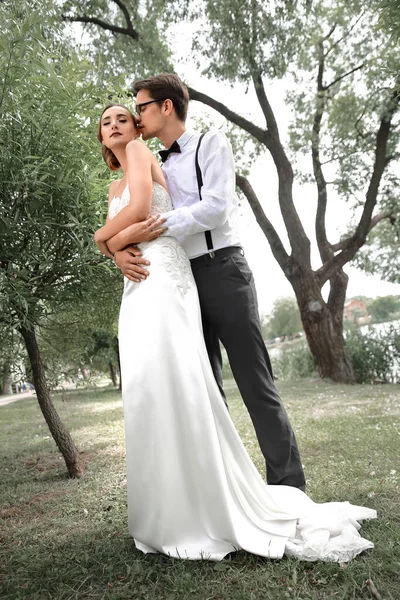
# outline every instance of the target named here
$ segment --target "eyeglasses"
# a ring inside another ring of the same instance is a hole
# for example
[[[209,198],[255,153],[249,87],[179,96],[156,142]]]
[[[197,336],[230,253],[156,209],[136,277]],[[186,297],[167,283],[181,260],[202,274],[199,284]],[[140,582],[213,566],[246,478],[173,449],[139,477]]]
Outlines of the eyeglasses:
[[[142,107],[143,107],[156,102],[162,102],[166,100],[165,98],[161,99],[156,99],[142,103],[136,105],[135,109],[135,113],[139,116],[141,113]]]

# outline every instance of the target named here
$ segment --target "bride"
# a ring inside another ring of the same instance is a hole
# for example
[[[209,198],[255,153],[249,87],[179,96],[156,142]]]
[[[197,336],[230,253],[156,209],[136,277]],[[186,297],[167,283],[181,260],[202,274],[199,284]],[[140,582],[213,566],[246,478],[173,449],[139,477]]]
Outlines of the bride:
[[[157,215],[171,210],[171,203],[162,171],[155,157],[139,139],[133,114],[123,105],[108,105],[101,114],[98,136],[103,146],[103,157],[112,170],[122,169],[123,177],[110,185],[107,223],[95,233],[95,240],[103,253],[113,258],[108,246],[115,247],[121,231],[137,222],[137,241],[152,239],[138,244],[150,276],[136,283],[126,278],[119,318],[119,335],[126,446],[129,529],[137,548],[146,553],[162,553],[178,558],[220,560],[230,552],[241,549],[264,557],[281,558],[284,554],[307,560],[346,562],[373,544],[359,535],[359,520],[376,517],[375,510],[344,503],[317,504],[296,487],[266,485],[247,453],[231,420],[214,378],[203,339],[198,295],[187,256],[175,238],[161,235],[165,230],[156,223]]]

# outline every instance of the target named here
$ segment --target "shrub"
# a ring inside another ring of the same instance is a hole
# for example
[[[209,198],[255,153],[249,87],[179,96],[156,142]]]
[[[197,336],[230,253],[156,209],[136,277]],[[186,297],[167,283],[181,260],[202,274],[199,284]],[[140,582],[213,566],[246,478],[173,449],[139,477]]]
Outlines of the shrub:
[[[370,383],[375,381],[390,382],[394,382],[399,381],[400,371],[400,327],[393,325],[379,327],[379,329],[370,327],[363,333],[360,329],[354,330],[350,330],[346,332],[346,348],[352,362],[356,381],[358,383]]]
[[[400,325],[386,324],[361,329],[352,329],[345,331],[346,347],[353,366],[356,383],[368,383],[380,381],[385,382],[400,382]],[[274,376],[283,380],[292,380],[317,376],[317,368],[313,357],[306,342],[302,341],[280,349],[270,351],[270,353]],[[232,375],[225,350],[223,350],[223,377],[229,379]]]
[[[302,342],[285,348],[280,349],[278,353],[271,356],[274,375],[279,379],[287,380],[311,377],[317,375],[317,368],[313,357],[306,342]]]

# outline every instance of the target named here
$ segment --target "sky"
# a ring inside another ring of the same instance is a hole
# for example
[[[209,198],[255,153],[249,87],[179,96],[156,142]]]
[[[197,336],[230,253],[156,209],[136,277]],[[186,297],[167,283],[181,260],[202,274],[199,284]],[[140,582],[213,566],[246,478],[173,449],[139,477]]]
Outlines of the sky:
[[[273,256],[266,238],[256,222],[250,207],[245,200],[241,204],[238,225],[239,232],[248,262],[253,271],[256,283],[260,313],[268,315],[276,298],[287,296],[294,297],[294,291]],[[202,76],[198,68],[184,57],[189,55],[191,35],[189,30],[184,35],[181,27],[172,28],[169,40],[174,51],[176,68],[177,73],[192,87],[217,99],[236,112],[248,118],[260,126],[265,127],[260,107],[251,86],[247,90],[239,84],[232,86]],[[278,181],[276,171],[269,153],[267,152],[256,160],[250,171],[249,179],[260,201],[264,211],[280,235],[288,251],[290,251],[278,203]],[[378,276],[367,275],[354,267],[346,265],[344,269],[349,276],[347,297],[351,298],[360,295],[371,297],[390,295],[400,295],[400,285],[382,281]],[[300,185],[295,182],[293,195],[296,207],[306,232],[312,243],[312,263],[315,268],[320,267],[319,256],[315,241],[314,226],[316,207],[316,188],[312,185]],[[340,235],[345,233],[353,214],[345,202],[333,194],[328,205],[326,224],[329,241],[333,243],[339,241]],[[288,138],[287,127],[291,117],[290,109],[285,105],[285,91],[288,84],[284,82],[274,82],[270,85],[265,81],[267,95],[274,111],[277,120],[281,138],[285,144]],[[201,117],[215,126],[222,128],[226,120],[215,111],[197,102],[190,102],[188,128],[196,128],[196,118]],[[329,291],[328,284],[323,290],[325,298]],[[311,157],[303,159],[311,161]]]

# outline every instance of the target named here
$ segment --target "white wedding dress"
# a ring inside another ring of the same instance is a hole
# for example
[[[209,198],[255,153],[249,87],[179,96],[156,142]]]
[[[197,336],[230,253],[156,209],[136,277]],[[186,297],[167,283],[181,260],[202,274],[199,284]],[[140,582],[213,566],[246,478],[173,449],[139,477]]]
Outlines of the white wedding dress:
[[[280,558],[285,554],[301,559],[345,562],[374,544],[358,535],[359,520],[376,517],[375,510],[344,503],[315,504],[306,494],[293,487],[266,485],[247,453],[233,424],[215,383],[203,338],[198,297],[188,258],[174,237],[160,237],[155,241],[139,245],[144,257],[150,261],[150,277],[138,284],[126,279],[119,318],[119,336],[125,425],[129,529],[137,548],[146,553],[158,552],[184,559],[206,559],[218,561],[230,552],[241,549],[265,557]],[[170,196],[161,185],[153,183],[152,214],[171,210]],[[111,218],[129,202],[128,186],[121,196],[112,200],[109,213]]]

